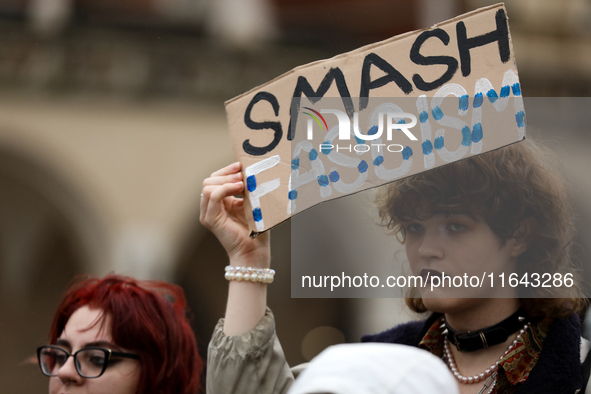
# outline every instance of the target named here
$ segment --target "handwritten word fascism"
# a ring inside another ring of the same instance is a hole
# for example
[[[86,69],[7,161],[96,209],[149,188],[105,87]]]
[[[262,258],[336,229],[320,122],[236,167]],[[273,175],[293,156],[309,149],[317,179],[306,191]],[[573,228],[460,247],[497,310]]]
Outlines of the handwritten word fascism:
[[[461,159],[468,154],[478,154],[482,152],[485,135],[485,128],[482,124],[484,97],[488,98],[493,112],[500,116],[505,112],[508,106],[510,93],[513,92],[513,109],[512,113],[517,129],[518,139],[522,139],[525,133],[525,123],[522,97],[517,77],[513,71],[509,70],[505,74],[499,95],[488,79],[482,78],[477,81],[475,94],[470,101],[465,88],[457,84],[449,84],[442,87],[431,99],[431,109],[426,95],[416,98],[416,108],[419,115],[423,169],[429,169],[435,167],[435,154],[447,163]],[[345,194],[358,190],[367,179],[367,172],[371,164],[377,177],[386,181],[394,180],[408,174],[411,168],[414,153],[411,147],[398,144],[383,144],[381,137],[370,142],[366,138],[359,138],[357,131],[351,133],[358,144],[343,144],[342,135],[342,128],[333,127],[326,134],[322,143],[315,149],[310,141],[293,141],[289,200],[293,201],[297,199],[297,189],[303,185],[316,180],[321,187],[320,197],[329,197],[333,191],[328,187],[331,183],[336,191]],[[400,107],[393,103],[383,103],[374,110],[367,128],[367,136],[379,134],[377,121],[385,111],[401,112]],[[441,108],[442,100],[449,95],[458,97],[457,117],[444,113]],[[349,185],[343,181],[341,174],[346,168],[358,170],[358,179]],[[446,142],[446,136],[448,132],[459,133],[460,146],[451,146],[451,142]],[[306,153],[312,170],[300,174],[302,155]],[[461,118],[468,115],[470,102],[472,100],[471,117],[471,126]],[[391,165],[397,163],[396,168],[386,168],[389,160]],[[501,134],[503,130],[494,129],[494,133]],[[366,158],[364,154],[371,152],[371,158]],[[392,155],[387,153],[398,153],[401,155]],[[407,135],[413,141],[412,135]]]
[[[504,74],[501,90],[497,91],[488,79],[482,78],[475,83],[475,94],[470,99],[465,88],[458,84],[447,84],[439,89],[430,100],[424,95],[417,98],[415,103],[418,114],[421,141],[422,165],[425,170],[435,167],[435,154],[445,162],[452,162],[471,154],[481,154],[487,128],[482,126],[482,109],[486,99],[496,113],[500,115],[508,110],[511,92],[513,101],[513,111],[509,112],[517,127],[518,140],[525,136],[525,116],[520,86],[517,76],[511,69]],[[295,213],[299,189],[312,182],[317,182],[320,199],[330,197],[334,190],[342,194],[347,194],[363,189],[371,169],[380,180],[391,181],[409,174],[416,154],[411,147],[398,144],[384,144],[380,137],[369,143],[350,132],[358,144],[345,144],[338,139],[339,127],[332,127],[316,150],[311,141],[306,140],[292,143],[291,172],[288,183],[287,213]],[[281,186],[279,178],[257,185],[257,175],[281,163],[280,155],[273,155],[246,168],[247,187],[255,221],[257,228],[264,229],[263,215],[260,204],[260,198]],[[444,113],[441,107],[446,96],[454,96],[458,98],[457,116]],[[374,110],[375,119],[383,112],[403,112],[395,103],[384,103]],[[457,147],[452,147],[445,137],[447,132],[461,133],[461,141]],[[377,132],[379,125],[369,122],[367,136]],[[343,178],[351,178],[351,171],[357,172],[357,178],[352,182],[345,182]],[[471,113],[471,127],[461,118]],[[388,161],[396,162],[392,168],[388,168]],[[302,160],[307,160],[309,165],[303,166]],[[438,129],[433,133],[434,125]],[[497,134],[503,130],[494,130]],[[365,157],[371,153],[371,158]]]

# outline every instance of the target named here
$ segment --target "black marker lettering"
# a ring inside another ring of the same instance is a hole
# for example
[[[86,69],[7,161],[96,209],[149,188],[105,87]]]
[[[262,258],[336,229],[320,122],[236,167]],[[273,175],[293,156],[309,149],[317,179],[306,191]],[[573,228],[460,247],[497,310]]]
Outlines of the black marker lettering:
[[[314,90],[304,76],[299,76],[293,95],[292,104],[290,110],[290,121],[288,135],[288,140],[293,140],[297,123],[297,119],[300,108],[300,99],[303,94],[309,98],[312,103],[314,103],[324,96],[334,81],[341,97],[346,111],[349,116],[353,116],[354,107],[345,79],[344,75],[338,67],[329,70],[320,84],[317,90]]]
[[[360,100],[360,106],[359,111],[361,111],[367,107],[368,103],[369,91],[383,86],[391,82],[395,82],[398,86],[406,95],[413,91],[412,85],[403,75],[385,60],[373,52],[365,57],[362,69],[361,77]],[[371,81],[370,73],[372,64],[379,68],[387,74],[373,81]]]
[[[274,122],[270,121],[258,122],[252,121],[251,114],[253,108],[256,103],[262,100],[269,102],[272,106],[276,117],[279,113],[279,104],[277,98],[272,94],[268,92],[258,92],[253,98],[246,109],[244,116],[244,122],[246,126],[253,130],[259,130],[270,129],[274,130],[274,139],[269,145],[262,147],[256,147],[250,144],[250,140],[248,139],[243,142],[243,150],[247,153],[254,156],[261,156],[273,150],[277,146],[281,139],[283,134],[282,128],[280,122]]]
[[[413,81],[416,87],[423,91],[433,90],[441,86],[451,80],[458,68],[458,62],[454,57],[448,56],[423,56],[420,52],[420,48],[427,39],[431,37],[437,37],[443,44],[447,46],[450,40],[449,35],[443,30],[438,28],[433,30],[423,32],[418,36],[413,45],[410,52],[410,58],[416,65],[431,65],[440,64],[448,66],[447,70],[440,78],[430,82],[425,82],[423,78],[418,74],[413,74]]]
[[[491,32],[471,38],[467,38],[466,26],[463,21],[458,22],[456,26],[458,45],[459,50],[462,74],[465,77],[471,74],[471,64],[470,49],[488,44],[497,41],[501,60],[504,63],[508,62],[510,56],[509,39],[507,20],[504,10],[500,9],[496,13],[495,17],[497,29]]]

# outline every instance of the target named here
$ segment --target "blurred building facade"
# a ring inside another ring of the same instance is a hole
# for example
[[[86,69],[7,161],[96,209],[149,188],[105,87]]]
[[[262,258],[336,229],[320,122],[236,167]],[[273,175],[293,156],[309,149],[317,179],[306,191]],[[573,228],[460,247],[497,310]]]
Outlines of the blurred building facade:
[[[46,381],[28,359],[44,341],[59,297],[76,274],[102,275],[112,272],[171,281],[182,285],[186,290],[203,353],[216,320],[223,315],[227,285],[222,272],[227,259],[214,237],[198,223],[201,183],[211,172],[233,160],[222,102],[299,65],[330,56],[410,30],[424,27],[492,2],[477,0],[400,0],[394,1],[312,0],[0,0],[0,317],[0,342],[9,351],[0,363],[0,380],[7,391],[29,393],[46,391]],[[591,2],[584,0],[518,0],[506,2],[524,94],[528,96],[589,96],[591,92]],[[344,340],[355,341],[361,332],[375,331],[409,318],[398,300],[289,299],[290,227],[286,223],[273,231],[273,264],[278,270],[277,280],[269,289],[270,306],[278,311],[278,332],[293,340],[283,342],[289,361],[301,363],[329,344]],[[582,191],[579,199],[590,197]]]

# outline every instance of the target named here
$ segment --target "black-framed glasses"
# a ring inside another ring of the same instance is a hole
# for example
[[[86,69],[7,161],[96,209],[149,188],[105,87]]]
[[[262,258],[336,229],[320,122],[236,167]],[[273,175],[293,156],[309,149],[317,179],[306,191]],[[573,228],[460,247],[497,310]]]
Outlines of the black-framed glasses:
[[[44,375],[52,377],[58,376],[58,371],[67,361],[71,355],[74,359],[74,364],[77,371],[80,376],[86,378],[96,378],[100,376],[104,373],[112,358],[122,358],[139,359],[140,355],[113,351],[109,349],[97,347],[89,347],[78,350],[75,354],[71,354],[61,347],[50,345],[38,347],[37,352],[40,369]]]

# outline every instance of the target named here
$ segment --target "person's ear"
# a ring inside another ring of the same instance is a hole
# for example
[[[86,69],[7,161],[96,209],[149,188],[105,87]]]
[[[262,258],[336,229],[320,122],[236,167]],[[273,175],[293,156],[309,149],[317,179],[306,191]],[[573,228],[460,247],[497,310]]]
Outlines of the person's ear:
[[[538,225],[538,221],[534,217],[530,217],[523,220],[520,225],[514,233],[512,249],[512,253],[513,257],[517,257],[526,251],[532,243],[533,237],[536,232]]]

